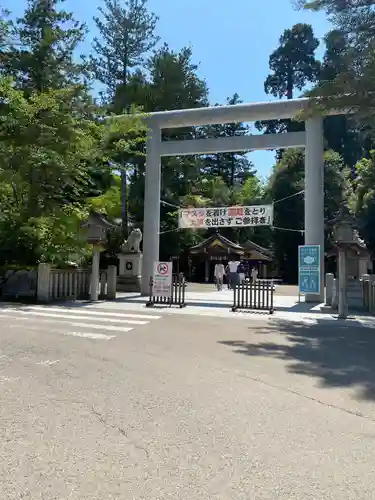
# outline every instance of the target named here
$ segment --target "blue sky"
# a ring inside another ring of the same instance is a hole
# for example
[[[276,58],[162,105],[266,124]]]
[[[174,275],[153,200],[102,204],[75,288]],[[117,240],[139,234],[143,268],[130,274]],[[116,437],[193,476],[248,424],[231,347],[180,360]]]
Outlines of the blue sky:
[[[192,46],[194,59],[199,65],[199,75],[207,81],[210,92],[211,103],[223,103],[227,97],[237,92],[244,102],[271,100],[264,92],[263,83],[268,73],[268,60],[270,53],[278,46],[278,39],[284,29],[292,27],[295,23],[304,22],[312,24],[316,35],[320,40],[329,29],[329,24],[323,14],[295,11],[292,5],[292,0],[231,0],[149,0],[149,6],[160,18],[157,31],[161,39],[177,50],[188,44]],[[78,20],[85,21],[90,31],[84,52],[90,50],[90,40],[95,34],[92,18],[101,4],[102,0],[66,0],[65,9],[72,11]],[[267,176],[273,164],[274,153],[265,151],[251,153],[250,158],[254,163],[260,175]],[[21,14],[26,2],[22,0],[2,0],[1,5],[17,14]],[[323,54],[323,47],[319,48],[318,55]]]

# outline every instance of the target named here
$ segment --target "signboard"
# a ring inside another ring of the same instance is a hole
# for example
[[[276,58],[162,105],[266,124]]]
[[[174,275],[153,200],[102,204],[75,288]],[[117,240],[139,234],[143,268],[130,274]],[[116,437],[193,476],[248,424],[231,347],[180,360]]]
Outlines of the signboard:
[[[298,247],[299,253],[299,292],[305,294],[320,294],[320,252],[321,250],[319,245],[304,245]]]
[[[229,207],[207,208],[193,208],[179,209],[179,217],[178,224],[179,228],[186,229],[214,228],[223,227],[247,227],[270,226],[273,222],[273,205],[256,205],[252,206],[239,206]]]
[[[172,293],[172,262],[155,262],[154,266],[153,285],[153,296],[164,297],[171,297]]]

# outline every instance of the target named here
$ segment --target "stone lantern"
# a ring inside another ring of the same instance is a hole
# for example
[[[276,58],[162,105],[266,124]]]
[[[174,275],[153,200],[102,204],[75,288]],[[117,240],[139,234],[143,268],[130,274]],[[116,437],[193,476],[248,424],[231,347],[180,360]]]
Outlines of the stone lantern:
[[[93,301],[97,301],[99,296],[100,266],[100,246],[107,242],[107,232],[115,226],[109,222],[100,214],[96,212],[92,212],[87,221],[80,226],[86,231],[86,240],[88,243],[93,245],[92,258],[92,271],[91,275],[90,298]]]

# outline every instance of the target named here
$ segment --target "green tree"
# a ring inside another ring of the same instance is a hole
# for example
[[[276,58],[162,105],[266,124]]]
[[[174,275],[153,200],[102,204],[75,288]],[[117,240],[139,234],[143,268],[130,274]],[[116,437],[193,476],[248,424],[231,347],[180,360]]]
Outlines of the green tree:
[[[101,36],[94,38],[93,45],[94,52],[91,56],[91,63],[97,80],[105,86],[105,93],[107,102],[114,113],[121,113],[124,109],[128,110],[134,102],[131,98],[135,96],[127,92],[128,83],[131,73],[144,67],[145,57],[155,46],[159,40],[155,33],[155,29],[158,18],[147,10],[147,0],[104,0],[104,8],[99,7],[100,18],[95,16],[94,20]],[[122,224],[125,237],[128,229],[128,176],[129,164],[133,159],[124,154],[118,160],[118,167],[121,172],[122,188]],[[121,88],[122,100],[117,97],[118,88]]]
[[[354,171],[354,167],[357,161],[361,158],[364,146],[363,136],[360,132],[358,123],[350,117],[343,115],[325,117],[324,122],[324,135],[326,143],[326,147],[339,153],[343,160],[344,165],[348,166]],[[347,71],[347,49],[348,45],[347,38],[344,33],[338,30],[331,30],[325,37],[325,45],[326,47],[319,76],[318,85],[323,85],[334,80],[339,74]]]
[[[77,22],[70,13],[59,8],[60,0],[29,0],[23,16],[7,25],[7,44],[4,57],[0,62],[1,72],[5,75],[13,77],[16,87],[22,89],[26,97],[30,98],[37,93],[47,92],[56,89],[60,90],[69,88],[69,94],[71,101],[67,103],[68,107],[74,113],[92,120],[96,119],[99,113],[89,94],[89,89],[86,79],[88,75],[86,66],[82,61],[77,63],[75,54],[86,33],[85,26]],[[109,180],[107,163],[94,162],[90,165],[84,165],[85,172],[88,177],[81,181],[82,191],[73,190],[72,185],[67,184],[64,198],[75,201],[80,194],[86,191],[89,196],[107,189]],[[78,174],[76,186],[80,183]]]
[[[350,198],[350,206],[357,218],[361,232],[370,250],[375,251],[375,228],[374,224],[375,216],[375,151],[372,151],[369,158],[362,158],[356,165],[356,175],[353,184],[353,192]]]
[[[97,80],[105,86],[109,99],[113,100],[118,86],[126,87],[130,72],[138,68],[144,68],[145,58],[158,42],[160,38],[155,35],[155,30],[158,19],[154,13],[148,11],[147,0],[104,0],[104,8],[99,7],[100,18],[95,16],[94,20],[101,36],[94,38],[93,47],[94,53],[91,58]],[[118,112],[134,103],[130,102],[122,102],[123,107]]]
[[[296,283],[297,277],[298,245],[303,244],[304,218],[304,199],[303,195],[304,185],[304,153],[300,150],[291,149],[285,152],[282,158],[276,165],[270,178],[266,194],[275,202],[274,215],[274,221],[273,242],[275,258],[279,271],[286,281]],[[337,214],[343,199],[345,186],[345,176],[341,156],[334,152],[328,150],[325,154],[325,178],[324,182],[325,200],[325,218],[327,222],[332,221]],[[330,240],[330,234],[327,228],[326,239],[326,245]]]
[[[197,74],[198,67],[192,60],[192,52],[190,48],[184,48],[178,52],[172,50],[164,45],[153,54],[148,63],[148,77],[140,78],[130,81],[127,88],[132,91],[135,104],[142,107],[147,112],[174,109],[193,108],[208,105],[208,92],[206,84]],[[181,197],[186,195],[199,175],[202,161],[193,157],[162,158],[162,184],[161,195],[162,200],[179,207]],[[176,218],[170,216],[171,208],[167,205],[161,205],[161,255],[165,249],[173,255],[177,255],[184,246],[185,233],[180,237],[176,229]],[[141,224],[143,220],[144,176],[144,162],[140,161],[138,167],[132,170],[129,194],[129,203],[130,213],[134,215],[136,221]],[[195,138],[199,131],[190,126],[182,129],[168,130],[164,132],[164,139],[176,139]],[[121,100],[121,86],[118,90],[118,99]]]
[[[243,183],[247,178],[255,173],[253,166],[248,157],[247,152],[239,152],[235,153],[222,153],[207,155],[204,160],[205,165],[204,169],[204,173],[217,175],[222,177],[228,185],[233,186],[237,183]],[[238,122],[234,123],[222,124],[208,126],[203,129],[203,133],[208,137],[218,138],[227,137],[243,136],[249,134],[249,127],[243,123]],[[231,98],[227,98],[226,105],[235,105],[243,102],[236,92]]]
[[[373,0],[353,0],[349,1],[337,0],[302,0],[298,3],[305,9],[318,10],[324,10],[327,14],[335,29],[345,36],[346,44],[344,65],[333,79],[323,82],[314,89],[310,96],[319,97],[319,102],[312,103],[322,108],[350,109],[357,117],[366,122],[372,127],[373,119],[375,81],[373,76],[375,68],[375,34],[374,30],[375,18],[375,4]]]
[[[42,92],[46,90],[63,88],[68,85],[81,83],[86,67],[80,62],[76,62],[75,53],[79,45],[84,39],[86,32],[85,26],[74,20],[72,14],[57,7],[63,0],[28,0],[27,8],[23,16],[17,20],[13,27],[13,41],[8,59],[8,74],[14,77],[18,86],[29,92],[35,91]]]
[[[279,39],[279,47],[269,56],[269,67],[271,72],[267,77],[264,84],[265,93],[273,95],[274,97],[292,99],[296,90],[302,91],[307,84],[315,82],[319,74],[320,65],[315,56],[315,52],[319,45],[319,41],[314,35],[311,25],[299,23],[295,25],[290,29],[286,29]],[[300,130],[302,124],[288,120],[274,120],[272,121],[260,121],[256,123],[257,130],[263,130],[267,133],[274,133],[278,132]]]
[[[0,77],[0,134],[2,138],[0,145],[0,199],[1,209],[0,220],[1,245],[3,256],[8,253],[10,242],[20,241],[20,245],[13,248],[24,250],[29,247],[34,249],[22,257],[22,253],[15,252],[7,259],[13,261],[16,257],[23,263],[25,258],[35,263],[39,260],[47,258],[51,261],[56,262],[66,258],[67,253],[77,253],[79,248],[84,249],[77,233],[79,221],[87,214],[85,197],[87,193],[90,165],[100,160],[107,161],[106,152],[113,147],[112,135],[119,136],[143,126],[140,121],[130,117],[115,121],[109,125],[89,120],[75,113],[74,100],[74,88],[58,89],[45,92],[34,92],[26,96],[22,89],[17,89],[11,79]],[[66,198],[66,186],[77,196],[75,203]],[[127,146],[121,142],[121,147]]]

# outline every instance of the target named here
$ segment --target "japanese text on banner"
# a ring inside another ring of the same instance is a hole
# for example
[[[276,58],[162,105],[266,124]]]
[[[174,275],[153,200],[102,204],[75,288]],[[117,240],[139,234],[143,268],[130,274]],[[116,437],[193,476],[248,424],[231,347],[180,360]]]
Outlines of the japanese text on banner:
[[[273,222],[273,205],[256,205],[254,206],[230,207],[206,208],[191,208],[179,210],[179,228],[193,228],[224,227],[238,227],[261,226],[270,226]]]

